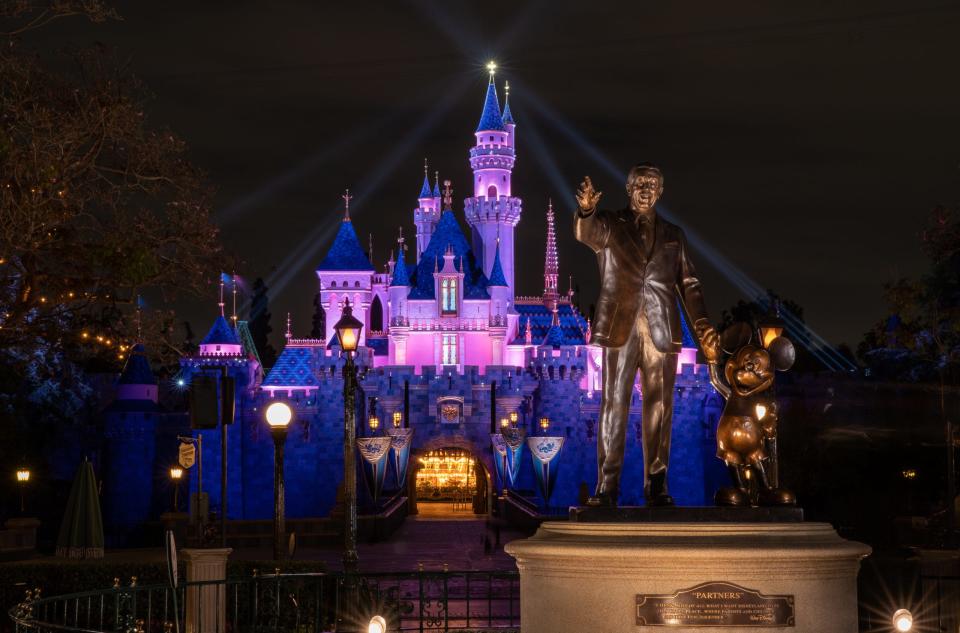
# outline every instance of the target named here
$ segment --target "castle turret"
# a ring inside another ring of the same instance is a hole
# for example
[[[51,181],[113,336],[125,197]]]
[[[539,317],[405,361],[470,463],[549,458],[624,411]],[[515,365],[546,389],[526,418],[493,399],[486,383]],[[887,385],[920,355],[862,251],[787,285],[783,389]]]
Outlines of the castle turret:
[[[559,266],[555,230],[554,213],[551,200],[548,204],[547,217],[547,233],[545,255],[544,282],[544,289],[543,293],[544,303],[547,309],[555,312],[558,304],[559,295],[557,286],[558,280]]]
[[[513,326],[509,314],[512,296],[504,274],[500,256],[499,241],[495,251],[493,264],[488,282],[488,292],[490,296],[490,315],[489,324],[492,364],[497,365],[505,364],[503,354],[503,346],[508,328]]]
[[[341,317],[343,300],[349,298],[353,306],[353,314],[366,325],[361,332],[360,345],[365,345],[367,334],[370,330],[369,310],[372,298],[372,285],[374,268],[359,242],[350,217],[349,203],[352,198],[348,189],[343,198],[345,202],[344,216],[332,246],[316,270],[320,288],[321,300],[328,323],[337,323]]]
[[[418,206],[414,211],[414,216],[417,233],[417,248],[416,255],[418,256],[426,249],[440,216],[440,195],[438,182],[431,189],[428,177],[428,166],[425,159],[424,166],[424,179],[418,199]]]
[[[515,152],[512,141],[514,126],[512,113],[507,112],[510,121],[505,121],[499,105],[494,78],[494,66],[490,64],[490,77],[481,118],[475,133],[475,145],[470,151],[470,164],[473,171],[473,197],[465,199],[465,216],[473,231],[473,251],[481,261],[482,269],[489,278],[491,272],[497,246],[496,238],[500,237],[501,262],[504,275],[511,292],[511,298],[515,294],[514,271],[514,228],[520,220],[522,201],[512,195],[511,180],[515,159]]]

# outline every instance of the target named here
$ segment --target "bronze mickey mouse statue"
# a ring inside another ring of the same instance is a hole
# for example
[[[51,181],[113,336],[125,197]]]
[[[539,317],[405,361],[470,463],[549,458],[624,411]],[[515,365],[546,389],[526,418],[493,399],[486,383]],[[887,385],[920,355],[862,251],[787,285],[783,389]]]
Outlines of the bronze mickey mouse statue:
[[[745,506],[757,503],[765,506],[796,505],[795,495],[790,491],[772,486],[768,471],[771,454],[769,448],[777,433],[778,409],[773,390],[775,371],[787,371],[792,365],[796,356],[793,344],[783,336],[776,337],[766,346],[751,344],[752,333],[749,325],[738,323],[726,329],[722,336],[722,347],[730,356],[723,368],[723,381],[719,375],[719,365],[710,365],[711,382],[727,401],[717,426],[717,455],[728,466],[734,486],[720,489],[715,496],[715,504],[725,506]]]

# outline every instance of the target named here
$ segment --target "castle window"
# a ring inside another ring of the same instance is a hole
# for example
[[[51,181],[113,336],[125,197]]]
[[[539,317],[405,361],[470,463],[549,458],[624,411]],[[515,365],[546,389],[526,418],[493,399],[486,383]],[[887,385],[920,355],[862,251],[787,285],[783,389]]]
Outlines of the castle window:
[[[337,285],[336,281],[332,281],[330,287],[332,288],[336,288],[337,286]]]
[[[458,365],[457,342],[457,334],[444,334],[442,340],[442,365]]]
[[[490,142],[493,142],[494,140],[494,136],[490,136],[489,139]]]
[[[355,288],[359,288],[360,287],[360,283],[359,281],[355,281]]]
[[[488,188],[487,197],[493,199],[497,198],[497,188],[492,185]]]
[[[444,278],[441,282],[441,314],[444,316],[455,316],[457,313],[457,278]]]

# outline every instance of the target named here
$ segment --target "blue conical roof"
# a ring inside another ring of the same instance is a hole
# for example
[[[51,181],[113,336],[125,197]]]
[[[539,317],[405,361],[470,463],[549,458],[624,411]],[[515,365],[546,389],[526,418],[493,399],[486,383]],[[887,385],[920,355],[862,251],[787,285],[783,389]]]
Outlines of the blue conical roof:
[[[145,354],[145,349],[143,345],[138,343],[132,349],[119,379],[119,384],[142,385],[156,385],[157,381],[152,371],[148,360]]]
[[[515,124],[510,107],[509,102],[509,96],[505,101],[504,108],[502,116],[502,120],[504,124]]]
[[[221,344],[240,345],[241,343],[236,332],[223,315],[219,315],[216,319],[213,325],[208,333],[201,342],[201,345],[216,344]]]
[[[441,194],[439,186],[439,180],[437,180],[434,185],[432,195],[437,198],[442,196],[441,195]]]
[[[390,287],[401,286],[410,286],[409,274],[406,267],[403,249],[400,249],[399,257],[395,265],[392,278],[390,283]]]
[[[425,173],[422,187],[419,196],[420,199],[433,197],[432,192],[428,178]]]
[[[548,329],[542,345],[558,348],[565,344],[565,338],[561,325],[555,324]]]
[[[495,258],[491,270],[488,286],[508,286],[501,264],[499,242],[498,240],[495,252]]]
[[[429,243],[416,267],[412,283],[413,287],[408,299],[435,299],[433,271],[442,267],[442,260],[448,248],[452,248],[455,267],[464,274],[464,299],[488,299],[486,276],[477,264],[475,256],[452,211],[447,210],[442,213]]]
[[[374,269],[362,248],[357,237],[351,221],[345,219],[341,224],[333,244],[325,257],[316,270],[321,271],[373,271]]]
[[[483,110],[476,132],[495,130],[501,131],[505,129],[501,113],[497,94],[495,84],[491,81],[488,86]]]

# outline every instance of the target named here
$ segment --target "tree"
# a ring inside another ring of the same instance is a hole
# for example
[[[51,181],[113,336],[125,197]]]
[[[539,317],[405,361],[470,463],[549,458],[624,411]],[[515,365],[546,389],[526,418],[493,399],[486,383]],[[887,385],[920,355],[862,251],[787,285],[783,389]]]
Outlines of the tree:
[[[320,293],[316,293],[314,300],[314,310],[311,329],[310,336],[315,339],[325,340],[326,322],[326,318],[325,311],[322,305],[321,297]]]
[[[960,220],[956,211],[940,206],[933,210],[920,236],[921,248],[931,262],[929,272],[918,279],[898,279],[883,286],[889,312],[868,331],[858,349],[858,354],[868,366],[873,374],[889,378],[917,381],[942,381],[946,384],[956,384],[960,373]]]
[[[207,289],[209,279],[224,265],[219,233],[211,218],[212,193],[203,173],[186,159],[187,145],[171,131],[148,124],[145,88],[102,45],[69,53],[70,68],[54,72],[45,66],[40,55],[24,47],[23,37],[50,20],[79,14],[97,22],[118,17],[98,0],[36,2],[25,0],[0,5],[0,26],[8,37],[0,53],[0,224],[0,344],[7,363],[18,365],[36,361],[38,351],[46,356],[66,353],[72,360],[98,355],[117,364],[140,330],[150,349],[170,357],[180,353],[171,309],[144,310],[137,305],[140,295],[155,296],[163,306],[184,293],[196,294]]]
[[[248,325],[252,339],[263,365],[268,368],[273,366],[278,354],[269,341],[269,335],[272,331],[270,320],[268,289],[262,278],[257,278],[252,286],[253,295],[251,300]]]

